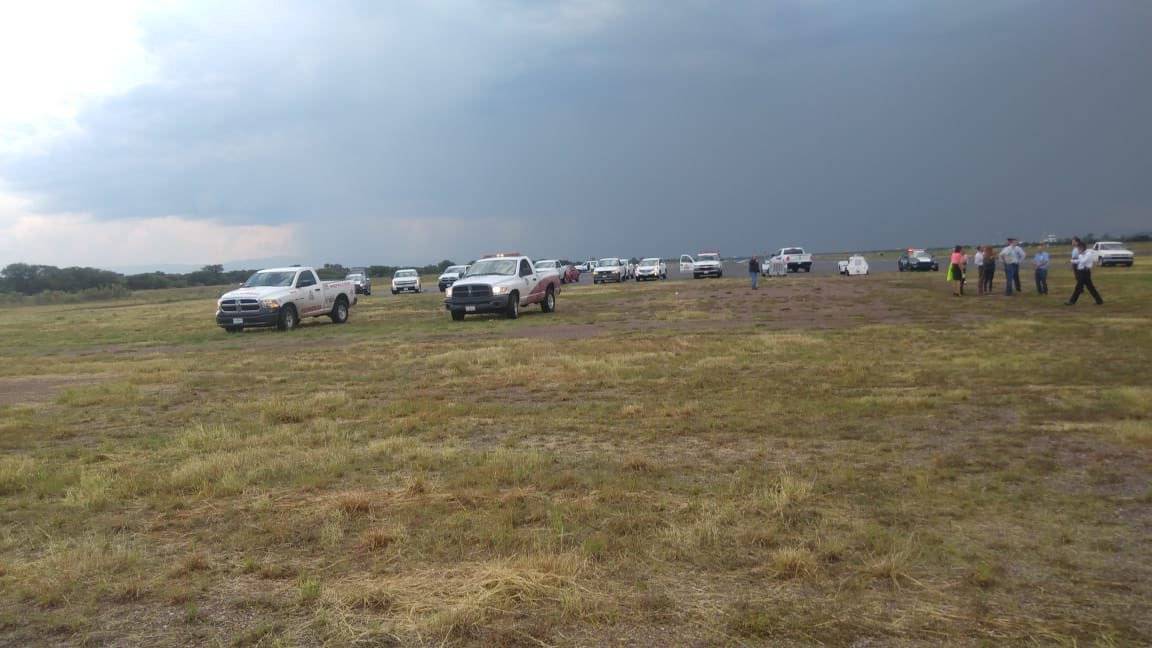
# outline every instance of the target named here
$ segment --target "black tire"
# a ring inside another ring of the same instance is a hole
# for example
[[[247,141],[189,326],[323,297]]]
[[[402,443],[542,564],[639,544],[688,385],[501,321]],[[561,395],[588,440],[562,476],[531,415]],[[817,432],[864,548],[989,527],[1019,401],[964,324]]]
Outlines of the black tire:
[[[289,304],[281,309],[280,315],[277,324],[277,328],[282,331],[289,331],[295,329],[299,323],[299,318],[296,309],[293,305]]]
[[[397,295],[398,293],[398,291],[394,289],[390,291],[393,295]]]
[[[542,312],[547,313],[551,313],[555,312],[555,295],[553,290],[550,286],[546,291],[546,294],[544,298],[540,303]]]
[[[455,309],[450,311],[452,320],[457,321],[463,321],[465,318],[465,314],[466,314],[464,310]]]
[[[347,322],[349,317],[349,307],[347,302],[343,297],[339,297],[336,301],[329,315],[331,321],[335,324],[343,324]]]
[[[519,292],[513,291],[509,296],[505,314],[508,319],[517,319],[519,316]]]

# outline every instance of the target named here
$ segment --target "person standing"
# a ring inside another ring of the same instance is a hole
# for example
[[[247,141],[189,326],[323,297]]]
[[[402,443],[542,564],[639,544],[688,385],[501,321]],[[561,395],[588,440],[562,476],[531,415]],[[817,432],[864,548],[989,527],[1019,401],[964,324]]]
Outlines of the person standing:
[[[963,251],[963,246],[956,245],[951,256],[947,275],[948,279],[953,284],[953,294],[957,297],[962,296],[963,290],[964,273],[966,266],[966,256]]]
[[[1070,258],[1071,268],[1074,274],[1076,278],[1078,271],[1078,259],[1080,252],[1080,246],[1083,242],[1077,235],[1072,238],[1072,246]]]
[[[985,293],[984,262],[984,248],[978,245],[973,256],[973,262],[978,272],[978,295],[982,295]]]
[[[758,289],[758,280],[761,269],[758,257],[752,256],[749,261],[748,268],[752,289]]]
[[[1050,255],[1047,251],[1046,245],[1042,245],[1040,250],[1033,256],[1033,260],[1035,268],[1035,281],[1037,293],[1041,295],[1046,295],[1049,293],[1047,279]]]
[[[1019,264],[1022,259],[1023,251],[1017,244],[1016,238],[1007,238],[1007,244],[1001,251],[999,256],[1004,266],[1006,286],[1005,295],[1011,297],[1014,293],[1014,287],[1017,292],[1021,291],[1019,277]]]
[[[1093,297],[1097,305],[1103,305],[1103,300],[1092,282],[1091,271],[1096,262],[1096,256],[1095,252],[1087,250],[1085,245],[1082,241],[1078,243],[1077,266],[1076,275],[1077,281],[1074,291],[1066,305],[1075,305],[1085,288]]]
[[[993,289],[993,281],[996,269],[996,255],[991,245],[986,245],[983,250],[983,254],[984,264],[983,268],[984,286],[984,294],[991,294]]]

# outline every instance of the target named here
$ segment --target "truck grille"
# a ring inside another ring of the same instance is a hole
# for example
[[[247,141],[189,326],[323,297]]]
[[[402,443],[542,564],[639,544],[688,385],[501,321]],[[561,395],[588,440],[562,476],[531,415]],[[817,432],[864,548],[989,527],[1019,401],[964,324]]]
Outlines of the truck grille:
[[[485,285],[463,285],[453,287],[453,297],[488,297],[492,295],[492,291],[491,286]]]
[[[231,299],[222,301],[220,308],[222,312],[232,313],[241,312],[258,312],[260,309],[259,301],[255,299]]]

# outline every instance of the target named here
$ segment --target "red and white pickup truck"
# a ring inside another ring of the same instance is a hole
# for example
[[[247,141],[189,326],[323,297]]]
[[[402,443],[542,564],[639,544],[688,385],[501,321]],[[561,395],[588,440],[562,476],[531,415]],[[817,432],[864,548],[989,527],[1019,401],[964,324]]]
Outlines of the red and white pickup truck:
[[[511,319],[518,318],[521,307],[539,303],[543,312],[550,313],[555,310],[556,298],[561,289],[560,277],[555,271],[537,272],[529,258],[518,254],[500,254],[483,258],[471,265],[465,275],[445,290],[445,307],[451,314],[453,320],[463,320],[467,314],[502,313]]]
[[[231,333],[240,332],[245,328],[268,327],[274,326],[282,330],[292,330],[305,317],[329,316],[334,323],[341,324],[348,321],[350,307],[357,302],[355,283],[349,280],[333,281],[321,281],[312,267],[296,266],[261,270],[252,275],[241,287],[220,297],[217,304],[216,320],[218,325]]]

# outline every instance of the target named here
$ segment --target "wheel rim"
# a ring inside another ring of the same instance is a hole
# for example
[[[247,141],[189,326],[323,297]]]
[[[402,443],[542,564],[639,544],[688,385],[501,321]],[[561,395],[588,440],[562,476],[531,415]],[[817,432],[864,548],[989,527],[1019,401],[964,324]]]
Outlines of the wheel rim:
[[[338,305],[338,317],[341,321],[346,320],[348,311],[347,312],[347,307],[342,304]]]
[[[295,315],[290,311],[286,313],[285,320],[286,328],[294,328],[295,322]]]
[[[549,292],[546,298],[547,304],[549,310],[554,310],[555,304],[555,298],[553,293]]]
[[[514,315],[518,313],[519,304],[518,303],[518,298],[511,299],[511,311]]]

